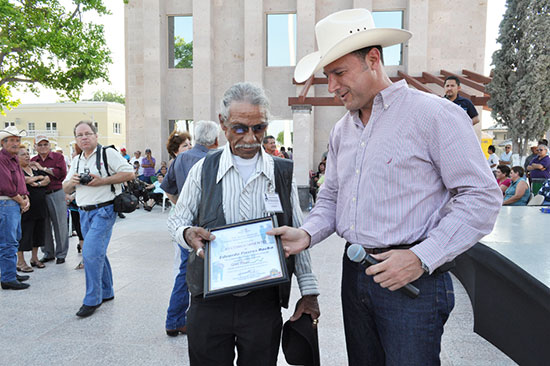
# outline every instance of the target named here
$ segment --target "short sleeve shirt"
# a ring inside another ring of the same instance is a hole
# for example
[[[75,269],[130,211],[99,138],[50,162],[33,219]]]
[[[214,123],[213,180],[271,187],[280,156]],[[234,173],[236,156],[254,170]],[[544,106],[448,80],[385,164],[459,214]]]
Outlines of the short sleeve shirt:
[[[468,115],[471,118],[478,116],[478,112],[473,104],[470,100],[459,95],[458,95],[456,99],[453,102],[461,107]]]

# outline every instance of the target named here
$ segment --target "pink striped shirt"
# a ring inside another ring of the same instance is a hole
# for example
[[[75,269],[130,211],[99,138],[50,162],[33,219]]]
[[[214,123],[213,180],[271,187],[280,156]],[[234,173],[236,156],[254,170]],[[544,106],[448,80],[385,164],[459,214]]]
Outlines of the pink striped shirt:
[[[421,240],[412,250],[432,271],[469,248],[485,235],[491,232],[502,203],[502,194],[486,161],[468,116],[461,108],[445,99],[409,88],[404,80],[383,89],[375,98],[369,122],[364,127],[357,112],[347,112],[331,132],[325,179],[314,208],[302,226],[311,236],[313,246],[335,232],[349,242],[371,248],[410,243]]]

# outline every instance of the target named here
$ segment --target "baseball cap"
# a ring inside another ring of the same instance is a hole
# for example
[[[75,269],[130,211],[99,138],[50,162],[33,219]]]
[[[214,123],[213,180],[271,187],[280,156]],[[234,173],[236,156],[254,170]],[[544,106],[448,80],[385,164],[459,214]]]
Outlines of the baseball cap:
[[[37,135],[35,138],[35,143],[38,143],[45,140],[45,141],[50,142],[50,141],[49,137],[48,137],[44,135]]]

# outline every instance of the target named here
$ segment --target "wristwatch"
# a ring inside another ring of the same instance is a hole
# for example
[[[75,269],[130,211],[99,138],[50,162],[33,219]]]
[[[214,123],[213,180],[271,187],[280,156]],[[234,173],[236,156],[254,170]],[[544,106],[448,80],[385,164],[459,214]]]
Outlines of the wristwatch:
[[[429,273],[429,269],[427,265],[421,260],[420,259],[421,265],[421,267],[425,273]]]

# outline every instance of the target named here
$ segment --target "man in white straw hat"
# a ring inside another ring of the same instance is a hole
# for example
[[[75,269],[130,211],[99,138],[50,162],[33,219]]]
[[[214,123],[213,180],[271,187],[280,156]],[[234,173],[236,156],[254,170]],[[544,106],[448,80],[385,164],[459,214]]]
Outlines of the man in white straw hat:
[[[487,164],[469,119],[460,107],[442,98],[408,88],[404,80],[392,84],[384,69],[382,48],[407,41],[412,35],[407,30],[375,28],[371,14],[367,9],[350,9],[331,14],[317,23],[316,34],[319,50],[303,58],[296,67],[295,78],[298,82],[305,81],[321,68],[328,79],[328,91],[338,96],[348,111],[336,124],[330,135],[325,181],[318,195],[316,205],[300,229],[283,227],[272,230],[271,234],[281,235],[286,254],[294,254],[322,241],[334,232],[347,240],[346,246],[357,244],[382,263],[365,268],[343,256],[342,301],[349,365],[439,365],[440,343],[444,325],[454,304],[452,283],[447,270],[455,257],[466,250],[491,231],[502,202],[502,195]],[[412,282],[421,292],[414,300],[397,290]]]
[[[26,136],[26,131],[22,130],[18,130],[15,126],[10,126],[0,131],[1,150],[0,151],[0,273],[1,289],[8,289],[19,290],[29,288],[28,284],[21,282],[29,279],[29,276],[18,276],[16,270],[17,254],[19,242],[21,235],[21,213],[27,211],[30,207],[30,203],[23,173],[19,164],[17,156],[20,146],[21,140],[21,136]]]

